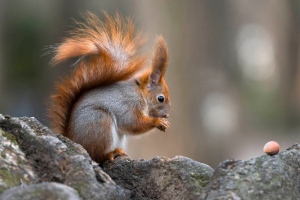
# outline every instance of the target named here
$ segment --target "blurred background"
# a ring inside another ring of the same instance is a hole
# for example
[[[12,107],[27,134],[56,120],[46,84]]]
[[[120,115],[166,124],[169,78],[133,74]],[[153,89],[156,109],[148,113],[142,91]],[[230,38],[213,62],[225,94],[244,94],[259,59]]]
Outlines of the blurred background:
[[[93,12],[103,19],[102,11],[105,10],[112,14],[118,11],[124,16],[130,16],[136,25],[137,30],[143,31],[149,38],[144,50],[150,53],[157,35],[162,34],[168,43],[170,60],[167,77],[172,99],[172,109],[170,118],[171,128],[164,133],[156,130],[137,138],[131,138],[127,145],[127,152],[131,157],[150,159],[156,155],[170,157],[177,155],[183,155],[215,167],[223,160],[231,158],[243,160],[262,155],[262,149],[265,143],[271,140],[277,141],[283,150],[300,140],[300,1],[294,0],[281,1],[277,0],[252,1],[226,0],[222,1],[212,0],[151,0],[124,0],[90,1],[70,0],[10,1],[0,0],[0,113],[15,116],[34,116],[45,125],[49,125],[46,114],[48,98],[54,90],[55,83],[72,70],[69,64],[56,68],[48,67],[51,55],[43,56],[45,46],[59,43],[73,24],[73,19],[81,20],[79,13],[88,10]]]

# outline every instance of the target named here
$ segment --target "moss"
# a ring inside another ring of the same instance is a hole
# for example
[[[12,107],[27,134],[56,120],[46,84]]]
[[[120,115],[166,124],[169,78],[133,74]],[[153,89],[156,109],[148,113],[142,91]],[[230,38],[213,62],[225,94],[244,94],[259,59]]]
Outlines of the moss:
[[[282,180],[282,175],[280,174],[273,174],[273,178],[270,180],[270,184],[268,184],[274,188],[279,188],[277,189],[281,188],[282,184],[281,182]]]
[[[18,157],[17,159],[18,163],[18,165],[24,165],[25,164],[22,158]]]
[[[195,184],[199,190],[200,194],[202,192],[202,188],[204,188],[209,182],[209,181],[203,174],[199,173],[193,173],[192,171],[191,175],[192,179],[193,177],[195,181]]]
[[[261,158],[257,158],[256,162],[255,163],[255,167],[256,165],[257,169],[261,168],[263,163],[263,159]]]
[[[193,178],[198,182],[199,182],[200,186],[204,187],[208,184],[208,180],[207,179],[204,175],[199,173],[199,174],[192,173],[191,176]]]
[[[5,159],[7,158],[5,157],[7,157],[5,152],[3,150],[1,153],[1,157]]]
[[[88,191],[90,187],[90,185],[89,184],[84,182],[80,183],[81,182],[75,182],[77,183],[72,183],[67,186],[69,186],[73,188],[78,191],[79,196],[86,196],[88,195],[83,193],[87,191]]]
[[[15,173],[11,173],[8,169],[4,168],[0,168],[0,176],[2,180],[3,184],[0,185],[0,193],[4,191],[5,189],[13,187],[21,184],[20,179],[20,177],[17,177]]]
[[[172,184],[173,184],[173,182],[171,176],[165,176],[162,181],[162,185],[164,189],[165,188]]]
[[[251,184],[249,181],[241,180],[237,181],[235,184],[235,188],[233,189],[237,189],[239,191],[247,191],[247,187],[248,189]]]
[[[65,143],[67,147],[67,151],[69,155],[77,155],[78,154],[78,150],[72,145],[68,143]]]
[[[79,154],[78,150],[75,145],[78,144],[60,134],[56,134],[56,137],[61,141],[67,146],[67,151],[68,155],[75,155]]]
[[[0,131],[1,135],[9,140],[14,144],[17,145],[18,143],[15,136],[12,134],[8,133],[4,131],[0,128]]]

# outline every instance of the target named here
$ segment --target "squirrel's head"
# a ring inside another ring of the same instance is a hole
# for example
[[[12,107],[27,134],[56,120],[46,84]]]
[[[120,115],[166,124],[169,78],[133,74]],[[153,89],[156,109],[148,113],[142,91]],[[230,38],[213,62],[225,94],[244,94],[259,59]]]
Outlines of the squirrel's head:
[[[150,83],[148,90],[147,102],[148,106],[149,116],[153,117],[162,118],[166,118],[169,116],[169,112],[171,104],[169,92],[168,87],[163,77],[160,83]]]
[[[148,73],[138,81],[137,80],[137,84],[140,85],[145,92],[144,96],[145,95],[148,107],[149,115],[151,117],[162,118],[166,118],[169,116],[169,112],[171,104],[169,91],[166,83],[164,77],[168,64],[168,53],[166,44],[163,38],[160,35],[157,40],[156,46],[153,57],[151,66]]]

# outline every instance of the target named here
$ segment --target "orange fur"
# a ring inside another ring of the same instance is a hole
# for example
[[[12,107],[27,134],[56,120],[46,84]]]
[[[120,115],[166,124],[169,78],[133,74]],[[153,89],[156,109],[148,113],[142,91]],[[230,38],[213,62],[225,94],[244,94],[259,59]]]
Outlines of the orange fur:
[[[130,19],[124,20],[117,14],[114,18],[109,16],[105,13],[106,22],[104,23],[95,15],[89,12],[84,17],[87,24],[77,22],[78,27],[71,31],[70,37],[65,39],[55,50],[55,55],[51,63],[55,65],[71,58],[80,57],[75,69],[71,75],[63,79],[63,81],[57,84],[57,91],[51,98],[52,101],[50,105],[49,114],[52,122],[53,130],[68,137],[68,125],[71,112],[73,106],[82,93],[96,87],[111,84],[131,78],[145,65],[146,57],[136,55],[136,52],[142,43],[143,40],[140,34],[134,37],[134,26]]]

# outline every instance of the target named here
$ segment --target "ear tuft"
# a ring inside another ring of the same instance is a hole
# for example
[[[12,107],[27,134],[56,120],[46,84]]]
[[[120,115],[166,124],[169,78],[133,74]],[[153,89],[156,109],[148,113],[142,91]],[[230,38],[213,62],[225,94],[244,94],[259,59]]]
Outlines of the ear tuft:
[[[162,36],[158,36],[157,39],[156,45],[153,58],[152,61],[152,71],[150,75],[151,82],[152,81],[156,83],[159,83],[163,77],[166,71],[168,63],[168,53],[167,46]]]

